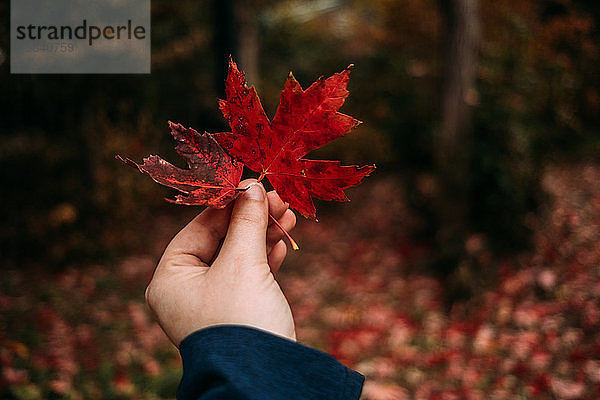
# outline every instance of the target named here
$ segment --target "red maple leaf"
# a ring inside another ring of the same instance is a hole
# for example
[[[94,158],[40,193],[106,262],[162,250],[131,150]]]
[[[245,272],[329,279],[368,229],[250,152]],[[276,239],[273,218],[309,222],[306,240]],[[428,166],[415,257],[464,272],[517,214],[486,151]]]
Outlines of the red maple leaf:
[[[166,199],[177,204],[223,207],[235,198],[240,189],[236,189],[241,179],[243,168],[243,164],[231,158],[210,134],[206,132],[201,134],[191,128],[185,128],[181,125],[169,122],[171,133],[177,142],[175,149],[187,162],[189,169],[182,169],[173,165],[156,155],[152,155],[144,159],[141,165],[136,163],[128,158],[116,157],[121,161],[138,168],[141,172],[147,173],[155,182],[177,189],[185,195],[177,195],[174,200]]]
[[[219,100],[220,109],[230,125],[232,132],[215,134],[216,139],[233,156],[255,171],[260,173],[259,181],[266,176],[281,198],[306,217],[316,219],[316,212],[311,196],[326,200],[349,201],[342,189],[359,184],[362,179],[374,170],[376,166],[341,166],[339,161],[310,160],[301,158],[307,153],[346,134],[361,122],[349,116],[338,112],[349,93],[346,89],[351,67],[326,79],[321,78],[304,91],[291,73],[286,82],[275,117],[272,122],[267,118],[255,89],[247,87],[244,73],[238,70],[237,65],[230,59],[228,76],[226,82],[226,100]]]

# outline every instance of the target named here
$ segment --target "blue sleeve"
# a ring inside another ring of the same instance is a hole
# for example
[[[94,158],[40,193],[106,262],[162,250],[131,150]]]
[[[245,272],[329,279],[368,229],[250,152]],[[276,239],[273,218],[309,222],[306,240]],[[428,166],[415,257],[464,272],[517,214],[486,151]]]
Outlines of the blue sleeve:
[[[317,399],[322,400],[357,400],[360,396],[364,379],[362,375],[342,365],[331,355],[272,334],[248,327],[231,325],[206,328],[195,332],[184,339],[180,345],[180,351],[183,362],[183,376],[177,394],[178,400],[301,400]]]

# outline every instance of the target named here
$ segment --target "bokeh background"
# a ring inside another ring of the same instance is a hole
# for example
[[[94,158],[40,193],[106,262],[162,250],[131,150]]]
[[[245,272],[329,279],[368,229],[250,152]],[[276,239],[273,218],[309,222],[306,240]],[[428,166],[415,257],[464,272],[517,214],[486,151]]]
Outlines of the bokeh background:
[[[340,159],[346,164],[377,163],[378,170],[359,187],[347,190],[352,203],[318,203],[320,223],[301,219],[293,235],[302,249],[290,255],[278,277],[292,305],[300,341],[329,352],[367,376],[365,399],[600,399],[600,3],[594,0],[247,0],[182,1],[152,0],[152,73],[148,75],[13,75],[9,74],[9,1],[0,1],[0,256],[0,399],[173,399],[181,371],[178,355],[152,320],[143,303],[143,293],[156,262],[169,239],[200,209],[171,205],[162,200],[173,193],[113,159],[116,153],[138,160],[152,152],[181,165],[168,130],[168,120],[211,132],[228,129],[215,103],[223,94],[227,54],[232,54],[258,91],[268,115],[274,116],[283,82],[291,70],[304,87],[353,63],[349,98],[341,110],[363,121],[351,134],[314,152],[310,157]]]

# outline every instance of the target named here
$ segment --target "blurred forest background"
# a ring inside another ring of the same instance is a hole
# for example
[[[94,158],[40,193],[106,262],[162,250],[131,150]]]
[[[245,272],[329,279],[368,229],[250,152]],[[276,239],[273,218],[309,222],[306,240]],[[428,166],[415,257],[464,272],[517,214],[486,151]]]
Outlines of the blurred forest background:
[[[9,1],[0,1],[0,174],[3,187],[0,199],[0,249],[3,277],[0,286],[0,398],[170,398],[178,379],[178,361],[142,308],[143,288],[166,241],[198,210],[174,206],[162,200],[171,192],[114,160],[115,153],[138,159],[156,153],[181,166],[166,125],[169,120],[212,133],[228,129],[216,105],[223,95],[227,56],[231,53],[259,93],[268,116],[274,115],[285,78],[291,70],[303,87],[353,64],[347,101],[341,111],[364,121],[349,135],[316,151],[311,157],[343,160],[344,164],[377,163],[377,171],[349,194],[351,205],[319,203],[320,224],[302,220],[295,236],[303,250],[288,257],[289,276],[282,278],[306,342],[332,352],[373,379],[364,396],[375,399],[508,397],[591,398],[600,396],[600,339],[596,333],[600,317],[563,321],[551,331],[566,334],[570,347],[559,351],[542,337],[518,336],[532,347],[504,369],[513,335],[501,342],[503,324],[485,317],[505,295],[515,313],[522,299],[529,310],[559,304],[542,315],[561,316],[575,306],[568,301],[579,292],[580,307],[599,308],[598,247],[600,120],[600,3],[593,0],[250,0],[180,1],[152,0],[152,73],[148,75],[10,75],[9,70]],[[541,321],[510,321],[510,334],[542,334]],[[493,371],[489,375],[458,382],[452,368]],[[452,364],[456,353],[480,355],[491,364]],[[385,333],[363,313],[379,310],[382,321],[397,321]],[[422,365],[402,352],[411,346],[434,357]],[[498,341],[494,351],[477,353],[476,339],[482,336]],[[551,359],[540,367],[529,363],[540,351]],[[49,343],[63,350],[53,355],[35,350]],[[76,358],[80,348],[93,355],[92,360]],[[384,335],[389,350],[374,350]],[[306,285],[318,276],[331,284]],[[434,377],[430,392],[416,392]],[[379,293],[373,304],[352,295],[369,297]],[[584,246],[591,253],[582,261],[579,253]],[[566,283],[582,280],[585,273],[588,286]],[[364,262],[354,267],[351,256]]]

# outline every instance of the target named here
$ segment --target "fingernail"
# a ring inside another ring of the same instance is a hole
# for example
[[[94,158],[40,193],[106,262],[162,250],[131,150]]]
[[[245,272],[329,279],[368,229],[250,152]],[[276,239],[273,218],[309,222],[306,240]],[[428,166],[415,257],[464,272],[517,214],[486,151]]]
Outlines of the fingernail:
[[[245,196],[249,199],[256,200],[260,200],[258,201],[264,200],[265,196],[265,191],[263,187],[260,183],[256,182],[253,182],[248,186],[246,191],[245,192]]]

